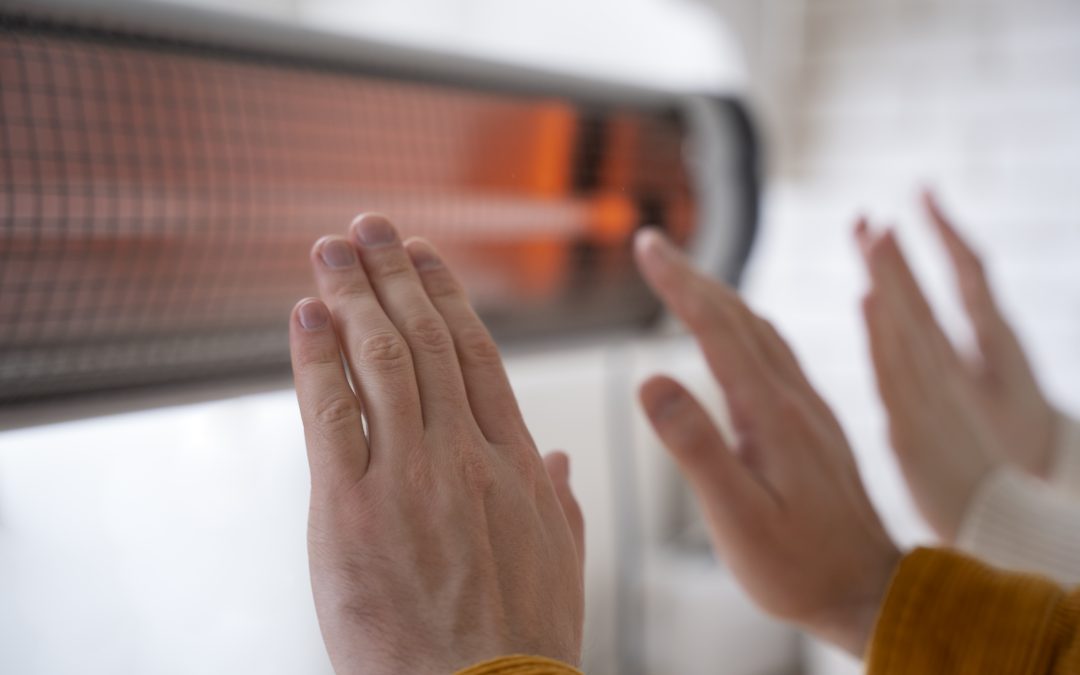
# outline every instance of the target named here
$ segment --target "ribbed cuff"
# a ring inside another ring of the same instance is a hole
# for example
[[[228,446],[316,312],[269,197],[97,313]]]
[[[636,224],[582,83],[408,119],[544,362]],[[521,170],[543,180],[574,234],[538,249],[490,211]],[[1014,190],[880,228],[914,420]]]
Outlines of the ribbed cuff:
[[[542,657],[522,655],[511,655],[487,661],[457,672],[456,675],[583,675],[580,671],[562,662]]]
[[[1000,572],[959,554],[939,549],[916,549],[900,562],[879,615],[867,660],[867,675],[909,675],[913,673],[994,673],[1000,675],[1029,675],[1072,671],[1051,669],[1076,629],[1075,598],[1066,602],[1064,594],[1056,585],[1040,577]]]
[[[986,477],[978,487],[969,504],[960,528],[956,543],[957,547],[997,566],[1046,574],[1061,584],[1069,586],[1080,583],[1080,500],[1060,492],[1048,485],[1010,468],[999,468]]]
[[[1048,478],[1049,484],[1061,491],[1080,499],[1080,422],[1058,412],[1059,423],[1056,436],[1055,449]]]

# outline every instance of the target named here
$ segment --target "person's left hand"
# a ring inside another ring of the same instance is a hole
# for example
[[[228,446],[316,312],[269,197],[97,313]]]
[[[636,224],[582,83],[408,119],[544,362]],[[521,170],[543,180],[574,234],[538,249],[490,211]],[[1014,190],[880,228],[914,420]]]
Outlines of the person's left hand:
[[[892,232],[874,233],[864,219],[856,227],[856,235],[871,275],[872,288],[862,303],[878,388],[888,414],[890,440],[915,503],[929,524],[946,542],[954,541],[969,503],[982,479],[1006,456],[992,418],[987,415],[971,377],[936,320],[911,271]]]
[[[1030,475],[1046,480],[1051,468],[1059,418],[1039,384],[1033,369],[1016,333],[1000,308],[990,284],[984,263],[974,249],[963,237],[930,191],[923,195],[924,207],[951,261],[959,293],[975,337],[975,353],[962,356],[964,370],[989,426],[999,440],[1004,459]]]
[[[569,489],[567,456],[555,453],[542,460],[524,423],[492,339],[468,303],[464,291],[430,245],[418,239],[403,245],[391,224],[382,216],[366,215],[356,220],[348,237],[329,236],[316,243],[311,256],[322,300],[304,299],[294,309],[290,325],[293,370],[306,439],[312,482],[308,539],[311,579],[319,622],[332,663],[339,674],[446,673],[498,656],[517,654],[544,656],[575,665],[580,659],[583,616],[583,525],[581,513]]]

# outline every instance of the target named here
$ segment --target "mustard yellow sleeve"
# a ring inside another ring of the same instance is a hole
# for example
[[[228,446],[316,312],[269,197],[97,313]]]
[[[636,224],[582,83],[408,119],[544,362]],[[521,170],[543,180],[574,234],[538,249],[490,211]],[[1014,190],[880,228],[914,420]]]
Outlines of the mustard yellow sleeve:
[[[1038,576],[1000,571],[957,553],[941,549],[917,549],[901,560],[879,615],[867,658],[867,675],[921,675],[927,673],[1025,675],[1080,675],[1080,589],[1068,594],[1053,582]]]
[[[457,672],[455,675],[583,675],[580,671],[562,662],[542,657],[518,655],[514,655],[499,658],[481,663]]]

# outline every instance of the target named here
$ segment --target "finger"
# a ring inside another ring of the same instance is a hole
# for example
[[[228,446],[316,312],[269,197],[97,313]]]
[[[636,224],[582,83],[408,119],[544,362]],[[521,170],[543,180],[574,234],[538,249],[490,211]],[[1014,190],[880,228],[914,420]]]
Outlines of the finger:
[[[410,353],[407,345],[383,310],[361,266],[354,246],[342,237],[329,236],[321,239],[313,247],[311,256],[320,295],[329,308],[366,414],[370,436],[375,446],[397,440],[417,437],[423,430],[419,396]],[[377,456],[371,460],[377,464],[381,459]]]
[[[860,253],[871,279],[871,289],[863,299],[861,305],[879,392],[887,408],[894,412],[900,395],[911,383],[912,373],[910,361],[909,343],[905,342],[901,331],[897,329],[897,323],[912,326],[912,321],[899,294],[898,285],[880,261],[875,262],[875,255],[881,257],[884,234],[874,229],[866,217],[860,216],[853,231]]]
[[[765,347],[769,359],[793,387],[802,393],[803,397],[815,408],[821,420],[829,420],[834,426],[839,427],[831,410],[825,401],[813,386],[791,348],[772,323],[764,319],[756,317],[755,328],[761,342]]]
[[[862,310],[868,335],[868,340],[879,393],[891,417],[900,412],[900,407],[912,398],[913,371],[909,363],[910,359],[903,350],[903,342],[898,338],[889,313],[881,301],[881,296],[873,291],[865,296],[862,302]]]
[[[569,482],[570,476],[570,465],[569,458],[565,453],[556,451],[544,455],[544,465],[555,489],[556,496],[570,529],[578,555],[579,564],[583,569],[585,556],[584,519],[582,511],[573,493]]]
[[[365,474],[368,463],[368,446],[363,430],[360,404],[348,383],[342,362],[340,346],[327,308],[320,300],[308,298],[299,302],[293,310],[290,322],[290,340],[292,367],[299,406],[304,428],[313,488],[333,489],[335,485],[353,483]]]
[[[998,315],[996,303],[989,285],[981,259],[946,216],[932,193],[926,192],[923,199],[928,216],[944,245],[947,253],[953,265],[960,289],[962,301],[973,320],[992,319]]]
[[[350,230],[352,240],[358,244],[363,266],[384,310],[408,345],[415,369],[425,426],[467,421],[472,425],[471,415],[465,404],[466,392],[452,337],[446,323],[430,301],[394,227],[386,217],[378,214],[363,214],[354,220]]]
[[[694,270],[687,259],[656,231],[645,230],[635,239],[635,255],[645,278],[670,311],[682,321],[695,336],[710,368],[724,390],[734,423],[740,431],[754,425],[763,412],[771,408],[775,397],[775,377],[765,364],[761,351],[745,322],[744,305],[736,296]]]
[[[972,324],[980,352],[990,360],[1000,356],[1000,352],[1011,349],[1014,345],[1019,348],[1015,335],[1000,310],[989,283],[982,260],[945,214],[933,193],[927,190],[923,196],[924,205],[930,220],[942,241],[953,266],[963,305]]]
[[[869,251],[872,244],[878,236],[871,228],[868,219],[864,216],[859,216],[854,227],[854,233],[857,245],[864,261],[868,263],[869,259]]]
[[[506,443],[521,438],[527,431],[496,344],[469,302],[464,289],[430,243],[421,239],[410,239],[406,244],[406,249],[419,275],[426,293],[447,325],[457,352],[469,404],[476,422],[487,439],[493,443]]]
[[[640,399],[650,422],[662,442],[675,459],[704,506],[717,525],[726,531],[738,530],[740,523],[754,520],[754,511],[777,506],[769,491],[763,489],[764,479],[751,473],[731,451],[709,416],[699,403],[682,385],[665,376],[655,376],[645,382],[639,392]]]
[[[880,292],[885,309],[893,315],[893,323],[902,333],[912,355],[919,357],[915,363],[936,369],[953,368],[959,366],[960,360],[948,338],[938,323],[901,250],[893,231],[889,229],[869,246],[868,263],[875,288]]]

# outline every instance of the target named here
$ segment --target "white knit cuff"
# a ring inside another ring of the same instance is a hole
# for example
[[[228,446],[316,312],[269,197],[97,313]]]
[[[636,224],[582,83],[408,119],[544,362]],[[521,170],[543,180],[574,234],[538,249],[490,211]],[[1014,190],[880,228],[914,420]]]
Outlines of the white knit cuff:
[[[982,481],[969,504],[956,541],[957,547],[999,567],[1045,574],[1059,583],[1070,586],[1080,583],[1080,501],[1036,479],[1031,478],[1011,468],[998,468]]]
[[[1048,482],[1057,489],[1080,499],[1080,422],[1058,412],[1058,427],[1056,431],[1055,447],[1048,476]]]

